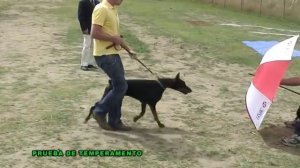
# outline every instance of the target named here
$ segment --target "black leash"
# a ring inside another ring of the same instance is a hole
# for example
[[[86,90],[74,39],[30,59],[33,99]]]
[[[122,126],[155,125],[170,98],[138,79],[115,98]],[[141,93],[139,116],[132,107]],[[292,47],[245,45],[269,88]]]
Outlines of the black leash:
[[[146,65],[137,58],[135,58],[138,62],[148,70],[151,74],[156,76],[158,78]]]
[[[160,81],[158,76],[149,69],[151,68],[149,68],[140,60],[136,57],[132,58],[136,60],[144,67],[153,75],[157,78],[157,81],[161,87],[165,90],[166,88]],[[112,47],[113,47],[117,50],[120,50],[118,49],[117,49],[116,45],[114,43],[110,45],[105,48],[108,49]],[[130,51],[124,48],[128,53],[129,54],[131,54]],[[122,34],[120,37],[123,38]]]
[[[284,89],[285,89],[294,93],[300,95],[300,93],[290,89],[281,85],[279,86]],[[254,74],[250,73],[248,73],[249,75],[254,76]]]
[[[150,73],[156,77],[158,82],[163,89],[167,89],[166,88],[160,81],[158,76],[150,70],[151,69],[147,67],[142,61],[135,57],[134,59],[136,60],[150,72]]]

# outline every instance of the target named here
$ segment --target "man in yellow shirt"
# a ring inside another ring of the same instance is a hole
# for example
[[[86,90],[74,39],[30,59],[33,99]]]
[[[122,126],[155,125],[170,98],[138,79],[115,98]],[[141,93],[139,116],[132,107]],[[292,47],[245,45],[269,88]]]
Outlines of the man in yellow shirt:
[[[113,89],[104,97],[100,101],[96,102],[93,111],[94,116],[100,127],[107,130],[118,130],[127,131],[132,129],[121,122],[121,111],[122,101],[125,94],[127,90],[127,83],[124,76],[124,70],[122,62],[119,53],[118,48],[123,48],[129,51],[129,55],[133,58],[134,54],[128,47],[124,42],[119,33],[119,19],[117,10],[116,6],[120,5],[123,0],[104,0],[96,6],[93,12],[92,17],[92,22],[91,35],[94,39],[94,47],[93,54],[95,58],[97,65],[107,74],[110,79],[112,83]],[[106,120],[106,115],[108,112],[108,123]],[[107,47],[114,43],[114,47]]]

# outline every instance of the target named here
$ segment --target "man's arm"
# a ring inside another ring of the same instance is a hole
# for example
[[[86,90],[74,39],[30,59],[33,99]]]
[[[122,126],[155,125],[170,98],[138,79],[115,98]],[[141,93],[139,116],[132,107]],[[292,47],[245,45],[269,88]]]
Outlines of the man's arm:
[[[300,84],[300,77],[293,77],[289,78],[285,78],[281,80],[280,85],[295,86],[299,86]]]
[[[91,33],[92,38],[98,39],[99,40],[110,41],[114,44],[116,45],[120,45],[123,48],[129,53],[131,57],[135,56],[135,53],[128,47],[120,36],[112,36],[108,34],[103,31],[102,26],[94,24],[92,24]]]
[[[103,31],[102,26],[94,24],[92,24],[91,32],[91,36],[94,38],[99,40],[110,41],[115,44],[117,45],[121,45],[123,43],[123,39],[119,36],[112,36],[108,34]]]

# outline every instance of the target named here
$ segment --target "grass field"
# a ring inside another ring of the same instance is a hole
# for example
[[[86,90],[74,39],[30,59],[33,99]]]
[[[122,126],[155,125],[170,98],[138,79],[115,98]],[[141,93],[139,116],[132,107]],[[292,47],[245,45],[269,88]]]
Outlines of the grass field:
[[[125,0],[119,10],[121,22],[121,31],[129,45],[135,50],[142,61],[161,76],[173,77],[180,71],[182,77],[194,91],[188,95],[183,95],[168,88],[158,106],[159,118],[167,127],[162,129],[158,128],[148,109],[144,117],[135,124],[131,119],[140,112],[140,103],[130,98],[124,98],[122,120],[134,128],[132,132],[124,133],[102,131],[93,119],[87,124],[82,124],[90,106],[100,97],[107,82],[107,78],[100,70],[85,72],[80,70],[81,34],[77,18],[77,1],[54,0],[50,1],[34,0],[25,0],[21,2],[14,0],[2,0],[0,4],[0,79],[0,143],[0,167],[108,167],[159,167],[163,168],[172,167],[201,167],[206,168],[231,167],[277,167],[288,168],[299,167],[300,148],[283,147],[279,142],[281,137],[291,135],[292,131],[283,126],[283,121],[295,118],[295,111],[298,107],[299,100],[294,94],[281,89],[268,113],[260,131],[255,131],[245,111],[244,98],[251,79],[247,72],[254,72],[262,57],[241,43],[245,40],[285,40],[286,36],[254,34],[254,31],[291,34],[290,30],[300,31],[300,24],[287,19],[272,17],[261,17],[257,14],[245,13],[201,3],[195,0]],[[143,150],[143,157],[31,157],[31,151],[36,149],[71,150],[94,149],[114,149]],[[124,65],[127,78],[153,78],[142,66],[130,59],[122,52]],[[298,59],[293,59],[286,76],[298,75],[300,67]],[[221,25],[229,23],[268,27],[274,29],[259,29],[255,27],[234,27]],[[299,43],[295,48],[300,49]],[[300,90],[294,86],[293,90]]]
[[[212,4],[217,5],[223,8],[231,9],[235,9],[241,11],[255,13],[255,12],[264,16],[264,17],[269,16],[282,17],[285,19],[289,19],[295,21],[299,21],[299,11],[300,3],[296,0],[243,0],[199,0],[199,1]]]
[[[217,8],[208,4],[201,4],[197,1],[189,1],[183,5],[181,1],[157,1],[150,6],[148,1],[143,1],[138,3],[130,1],[126,7],[124,7],[127,12],[133,15],[134,19],[138,21],[138,24],[148,24],[148,27],[153,28],[150,30],[157,34],[179,38],[189,43],[192,43],[200,47],[208,47],[212,50],[205,56],[210,56],[214,58],[221,59],[231,63],[243,64],[253,66],[257,64],[258,59],[253,59],[255,53],[251,50],[247,48],[241,47],[241,41],[246,40],[282,40],[287,37],[269,36],[270,35],[263,36],[249,33],[245,33],[246,29],[236,29],[233,31],[231,27],[220,26],[219,24],[226,23],[231,23],[248,24],[279,28],[299,30],[299,24],[278,18],[268,18],[260,17],[256,14],[243,13],[238,15],[236,11],[224,10],[221,8]],[[141,4],[144,8],[138,8]],[[245,57],[245,55],[249,55],[249,57]],[[150,19],[146,19],[147,16]]]

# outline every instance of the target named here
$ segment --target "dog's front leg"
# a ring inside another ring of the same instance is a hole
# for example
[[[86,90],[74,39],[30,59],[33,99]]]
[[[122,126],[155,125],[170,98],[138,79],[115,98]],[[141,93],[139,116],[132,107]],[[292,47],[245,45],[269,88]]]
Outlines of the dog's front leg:
[[[159,121],[156,109],[155,105],[149,105],[154,118],[154,119],[157,123],[160,128],[166,127],[163,125],[165,124],[163,124]]]
[[[134,117],[133,121],[135,122],[141,118],[145,113],[146,109],[146,103],[143,103],[142,101],[141,106],[141,113],[137,116]]]

